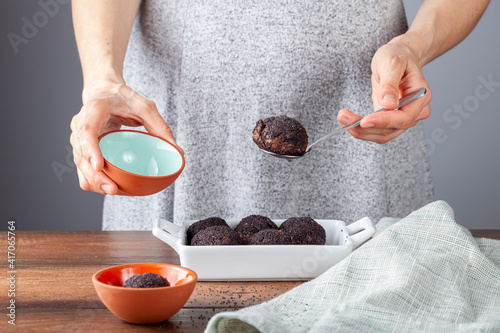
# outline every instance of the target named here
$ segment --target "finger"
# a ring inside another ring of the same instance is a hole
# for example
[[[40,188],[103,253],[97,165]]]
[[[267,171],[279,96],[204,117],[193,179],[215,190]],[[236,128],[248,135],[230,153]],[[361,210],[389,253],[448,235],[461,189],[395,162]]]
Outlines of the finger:
[[[73,131],[70,135],[70,143],[73,149],[73,156],[74,154],[74,153],[77,147],[77,141],[76,141],[74,132]]]
[[[118,193],[117,191],[116,195],[125,196],[130,196],[130,195],[124,192],[119,189],[118,188]]]
[[[157,109],[155,103],[142,97],[138,100],[141,104],[140,110],[142,111],[140,116],[143,120],[143,124],[146,130],[150,133],[157,136],[162,138],[170,143],[176,147],[184,154],[184,151],[177,144],[171,129],[160,114]]]
[[[81,163],[81,162],[82,157],[81,148],[74,132],[70,135],[70,142],[73,148],[73,161],[78,171],[78,168]],[[80,180],[80,184],[81,186],[81,181],[83,178],[81,179]]]
[[[417,118],[417,120],[422,120],[426,119],[430,116],[431,112],[431,109],[429,104],[428,104],[424,106],[424,107]]]
[[[77,139],[81,149],[82,156],[89,161],[95,171],[101,171],[104,165],[104,160],[98,144],[98,138],[102,130],[106,125],[109,118],[108,105],[100,101],[90,101],[86,105],[76,132]]]
[[[82,158],[80,164],[78,168],[81,172],[81,174],[90,186],[90,190],[99,193],[104,194],[113,195],[117,194],[118,190],[118,186],[101,171],[96,172],[90,164],[86,159]]]
[[[73,117],[71,122],[70,125],[71,132],[70,139],[70,144],[71,144],[73,148],[73,153],[74,159],[75,161],[75,156],[80,155],[81,155],[81,146],[78,140],[77,136],[77,132],[79,128],[80,124],[82,111],[84,111],[84,107],[82,107],[79,113]],[[76,165],[76,160],[75,163]]]
[[[395,129],[381,128],[383,129],[377,128],[364,128],[357,126],[347,130],[353,137],[358,138],[369,136],[371,137],[375,135],[384,135],[393,133]],[[341,109],[337,117],[339,124],[343,127],[349,126],[357,121],[362,118],[362,117],[353,113],[347,109]]]
[[[88,182],[83,175],[83,174],[80,169],[77,168],[77,172],[80,186],[82,190],[87,191],[91,191],[91,186]]]
[[[358,126],[348,130],[348,132],[353,133],[358,133],[358,135],[362,135],[366,134],[371,135],[385,135],[393,133],[399,129],[387,128],[363,128]]]
[[[352,136],[356,138],[357,139],[374,142],[380,144],[384,144],[394,139],[400,135],[405,131],[403,130],[393,130],[392,132],[384,134],[377,133],[373,134],[374,133],[368,133],[361,131],[354,131],[351,133],[349,129],[349,131]]]
[[[397,110],[376,112],[366,116],[361,122],[360,126],[364,128],[370,127],[381,128],[390,128],[406,130],[406,129],[410,128],[412,123],[417,119],[419,115],[423,110],[425,101],[421,100],[417,100]]]
[[[385,143],[401,134],[403,131],[390,128],[364,128],[357,126],[347,131],[355,138],[367,141],[371,141],[379,143]],[[337,118],[340,124],[344,127],[349,125],[355,122],[361,118],[361,116],[357,115],[346,109],[340,110]]]
[[[72,120],[70,126],[72,133],[71,131],[70,138],[70,143],[73,149],[73,156],[76,156],[77,152],[79,154],[81,150],[81,148],[76,137],[76,130],[78,126],[78,115],[75,115]]]
[[[73,133],[76,129],[78,121],[78,114],[76,114],[72,119],[70,123],[70,128]]]
[[[380,60],[376,66],[376,69],[379,79],[378,85],[374,85],[374,93],[380,106],[387,109],[397,108],[400,95],[400,82],[405,72],[407,64],[401,57],[395,56],[389,56]]]
[[[93,136],[88,133],[97,133],[95,128],[91,126],[93,119],[96,115],[92,113],[100,107],[96,108],[97,109],[91,108],[80,113],[81,117],[75,117],[72,125],[75,130],[70,137],[70,143],[72,144],[73,148],[74,161],[77,167],[80,186],[83,190],[92,191],[103,194],[109,194],[113,195],[117,193],[117,185],[103,173],[95,170],[95,166],[92,166],[89,160],[88,155],[89,148],[86,146]]]
[[[338,114],[337,116],[337,120],[339,124],[343,127],[345,127],[349,126],[362,118],[362,117],[358,115],[353,113],[349,110],[347,109],[341,109]]]
[[[88,191],[92,191],[98,193],[105,194],[103,195],[108,194],[100,188],[95,187],[90,184],[85,178],[81,170],[77,168],[77,170],[80,186],[83,190]],[[126,196],[130,196],[131,195],[125,193],[119,189],[116,193],[116,195]]]
[[[73,161],[78,171],[78,165],[80,164],[81,154],[81,150],[75,135],[73,131],[70,136],[70,143],[73,148],[72,152],[73,156]],[[80,186],[81,184],[81,178],[80,180]],[[82,189],[84,188],[81,185]]]

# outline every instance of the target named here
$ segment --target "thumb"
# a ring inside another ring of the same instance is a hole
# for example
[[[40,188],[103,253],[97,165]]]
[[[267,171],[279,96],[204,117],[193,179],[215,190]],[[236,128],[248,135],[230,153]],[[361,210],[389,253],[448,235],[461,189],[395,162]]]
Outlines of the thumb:
[[[394,109],[398,107],[399,103],[399,88],[394,82],[386,81],[387,82],[382,82],[379,88],[379,92],[377,94],[377,100],[380,106],[386,109]]]
[[[183,149],[177,144],[171,129],[162,117],[153,102],[149,102],[148,108],[144,108],[142,116],[143,120],[143,124],[148,133],[155,135],[167,141],[173,145],[180,150],[181,154],[185,155]]]
[[[380,104],[380,106],[386,109],[393,109],[398,107],[400,94],[399,85],[405,71],[405,67],[399,62],[392,62],[392,66],[387,66],[380,74],[380,82],[378,86],[378,90],[376,94],[378,103]]]

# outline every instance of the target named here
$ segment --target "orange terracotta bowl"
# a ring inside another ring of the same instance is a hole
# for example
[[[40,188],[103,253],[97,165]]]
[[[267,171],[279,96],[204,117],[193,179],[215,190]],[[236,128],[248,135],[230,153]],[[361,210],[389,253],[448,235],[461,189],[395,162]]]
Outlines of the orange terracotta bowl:
[[[136,263],[110,267],[97,272],[92,276],[93,283],[98,295],[103,303],[113,314],[125,321],[136,324],[148,324],[161,322],[166,320],[178,312],[186,303],[194,290],[197,279],[197,274],[191,270],[177,265],[157,263]],[[171,286],[155,288],[130,288],[122,287],[125,281],[132,276],[149,272],[160,275],[167,279]]]
[[[179,148],[160,138],[151,134],[145,132],[130,130],[119,130],[106,133],[99,137],[99,144],[104,160],[104,165],[103,172],[118,185],[119,190],[131,196],[142,196],[154,194],[170,186],[179,176],[183,170],[185,165],[185,159]]]

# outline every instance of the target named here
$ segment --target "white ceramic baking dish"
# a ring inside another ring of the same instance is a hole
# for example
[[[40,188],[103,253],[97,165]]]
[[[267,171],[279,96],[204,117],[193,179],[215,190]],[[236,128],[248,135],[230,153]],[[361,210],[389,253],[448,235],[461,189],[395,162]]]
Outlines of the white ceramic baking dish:
[[[244,281],[267,280],[306,280],[315,278],[346,257],[356,248],[371,237],[375,232],[375,227],[370,218],[364,217],[358,221],[348,225],[341,221],[335,220],[314,220],[322,225],[326,232],[326,245],[246,245],[224,246],[194,246],[186,245],[186,231],[189,225],[197,221],[185,221],[181,225],[177,225],[162,219],[155,220],[153,227],[153,234],[173,248],[180,255],[180,264],[195,271],[198,275],[198,280],[213,281],[219,280],[228,281],[233,280]],[[240,220],[227,220],[228,225],[233,228],[238,224]],[[279,226],[285,220],[273,220]]]

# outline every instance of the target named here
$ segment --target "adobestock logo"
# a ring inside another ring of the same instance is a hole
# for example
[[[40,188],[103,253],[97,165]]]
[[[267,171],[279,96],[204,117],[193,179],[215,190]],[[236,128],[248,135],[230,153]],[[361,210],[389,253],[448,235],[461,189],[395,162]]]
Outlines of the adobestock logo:
[[[10,32],[6,35],[15,53],[18,54],[20,50],[19,48],[21,44],[26,44],[37,35],[40,29],[46,26],[51,18],[55,17],[59,13],[60,5],[65,5],[70,3],[70,0],[39,0],[37,3],[40,8],[40,10],[34,13],[30,19],[24,15],[21,19],[22,24],[21,26],[20,33]]]
[[[66,156],[64,163],[62,163],[58,161],[54,161],[50,164],[54,172],[60,183],[63,181],[63,175],[67,173],[72,173],[75,168],[76,170],[76,166],[73,160],[73,153],[71,145],[67,145],[66,148],[67,153]]]

